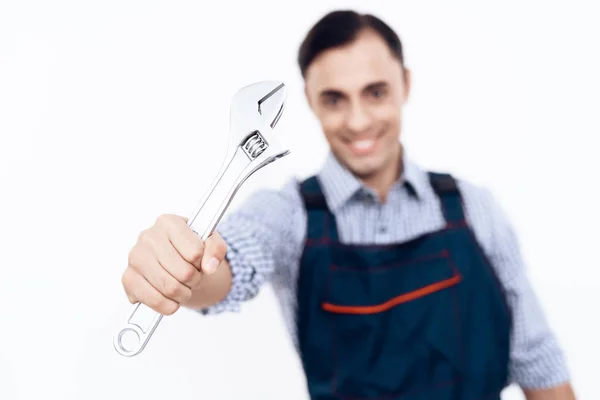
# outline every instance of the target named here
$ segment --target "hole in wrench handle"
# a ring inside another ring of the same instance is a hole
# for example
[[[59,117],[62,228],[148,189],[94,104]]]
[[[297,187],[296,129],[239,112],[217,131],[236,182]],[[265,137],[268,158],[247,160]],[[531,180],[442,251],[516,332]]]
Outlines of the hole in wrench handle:
[[[139,354],[145,347],[153,333],[163,316],[142,303],[137,303],[125,326],[120,329],[113,339],[113,344],[117,352],[124,356],[133,356]]]

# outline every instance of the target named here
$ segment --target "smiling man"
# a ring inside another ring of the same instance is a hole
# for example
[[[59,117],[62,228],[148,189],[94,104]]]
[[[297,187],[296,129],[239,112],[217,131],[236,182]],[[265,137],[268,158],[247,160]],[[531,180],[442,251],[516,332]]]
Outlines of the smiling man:
[[[122,281],[131,302],[141,301],[167,316],[183,306],[211,314],[238,310],[241,303],[254,297],[266,281],[272,281],[307,377],[308,390],[312,399],[419,399],[454,400],[499,399],[501,391],[512,381],[520,386],[528,400],[573,399],[566,362],[526,276],[514,230],[489,191],[448,174],[427,172],[410,160],[401,141],[403,107],[409,98],[411,78],[397,34],[377,17],[342,10],[325,15],[311,30],[300,47],[298,62],[305,81],[306,99],[320,122],[331,152],[319,174],[301,182],[293,180],[280,191],[259,191],[220,224],[217,231],[203,244],[179,216],[162,216],[154,226],[144,232],[133,249]]]

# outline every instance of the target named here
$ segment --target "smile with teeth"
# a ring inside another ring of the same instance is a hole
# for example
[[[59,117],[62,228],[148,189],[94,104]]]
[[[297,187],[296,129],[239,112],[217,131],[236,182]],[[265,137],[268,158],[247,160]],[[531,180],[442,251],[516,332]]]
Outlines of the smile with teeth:
[[[349,140],[348,145],[353,152],[359,154],[365,154],[373,150],[375,146],[377,138],[369,138],[365,139]]]

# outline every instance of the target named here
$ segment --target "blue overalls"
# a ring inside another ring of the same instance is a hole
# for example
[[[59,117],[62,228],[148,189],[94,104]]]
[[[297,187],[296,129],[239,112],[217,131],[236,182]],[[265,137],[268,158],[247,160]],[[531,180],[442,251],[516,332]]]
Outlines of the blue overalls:
[[[400,244],[380,245],[349,245],[339,243],[335,218],[328,208],[316,176],[301,183],[301,192],[308,215],[307,238],[301,262],[298,283],[297,329],[302,363],[306,375],[309,392],[312,400],[344,399],[349,400],[487,400],[500,399],[500,393],[508,382],[508,372],[511,319],[503,291],[487,259],[466,222],[461,199],[455,180],[448,174],[429,173],[430,181],[441,202],[446,225],[443,229]]]

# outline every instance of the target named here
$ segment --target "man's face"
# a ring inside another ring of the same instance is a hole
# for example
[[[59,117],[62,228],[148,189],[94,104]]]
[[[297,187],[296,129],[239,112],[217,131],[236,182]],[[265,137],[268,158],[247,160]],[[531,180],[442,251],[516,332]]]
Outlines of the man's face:
[[[307,99],[312,109],[319,120],[327,140],[333,152],[341,162],[359,177],[367,179],[380,173],[391,165],[396,166],[400,148],[401,115],[402,107],[407,100],[409,89],[410,75],[393,56],[384,40],[374,32],[365,29],[351,44],[325,51],[316,58],[307,70],[305,82]]]

